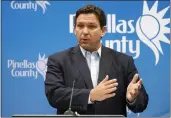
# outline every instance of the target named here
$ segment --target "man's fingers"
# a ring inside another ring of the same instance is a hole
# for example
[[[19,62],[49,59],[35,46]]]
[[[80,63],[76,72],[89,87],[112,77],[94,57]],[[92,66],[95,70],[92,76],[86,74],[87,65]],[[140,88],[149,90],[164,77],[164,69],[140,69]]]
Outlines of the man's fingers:
[[[130,92],[131,95],[134,96],[138,93],[139,89],[138,83]]]
[[[113,88],[118,86],[118,83],[113,83],[104,87],[106,88],[104,89],[108,89]]]
[[[142,84],[142,79],[141,79],[136,83],[140,85]]]
[[[130,93],[132,97],[136,95],[138,93],[138,89],[135,89],[130,92]]]
[[[133,78],[131,82],[133,83],[137,83],[136,82],[138,78],[138,74],[136,73]]]
[[[131,96],[135,96],[135,93],[134,92],[130,92]]]
[[[105,94],[108,94],[113,92],[116,91],[117,87],[113,87],[115,88],[106,89],[105,92]]]
[[[109,76],[107,74],[106,76],[100,83],[100,84],[105,82],[108,81]]]
[[[116,95],[116,93],[110,93],[112,94],[107,94],[105,95],[105,99],[110,98]]]
[[[105,89],[108,89],[116,87],[115,86],[114,82],[113,84],[112,84],[105,86]]]
[[[134,89],[135,93],[136,92],[139,90],[139,86],[137,85]]]
[[[138,85],[138,90],[142,89],[141,88],[141,85]]]
[[[142,84],[142,79],[141,79],[137,82],[138,90],[142,89],[141,88]]]
[[[104,83],[105,87],[106,86],[110,84],[116,83],[118,81],[116,79],[113,79],[109,80],[105,82]]]

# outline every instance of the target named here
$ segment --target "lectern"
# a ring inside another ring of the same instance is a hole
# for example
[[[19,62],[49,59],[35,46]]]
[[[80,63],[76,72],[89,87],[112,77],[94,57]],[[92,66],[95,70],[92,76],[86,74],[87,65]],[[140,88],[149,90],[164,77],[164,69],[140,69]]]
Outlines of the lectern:
[[[112,118],[121,117],[125,117],[122,115],[80,115],[76,116],[70,115],[23,115],[15,114],[17,115],[13,115],[12,117],[19,118],[89,118],[87,117],[96,118]]]

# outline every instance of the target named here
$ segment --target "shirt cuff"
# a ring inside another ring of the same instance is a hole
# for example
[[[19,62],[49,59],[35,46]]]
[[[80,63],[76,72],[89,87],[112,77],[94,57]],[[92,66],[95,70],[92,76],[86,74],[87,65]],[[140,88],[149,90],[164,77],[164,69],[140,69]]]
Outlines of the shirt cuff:
[[[89,93],[88,104],[92,104],[94,103],[90,101],[90,95]]]

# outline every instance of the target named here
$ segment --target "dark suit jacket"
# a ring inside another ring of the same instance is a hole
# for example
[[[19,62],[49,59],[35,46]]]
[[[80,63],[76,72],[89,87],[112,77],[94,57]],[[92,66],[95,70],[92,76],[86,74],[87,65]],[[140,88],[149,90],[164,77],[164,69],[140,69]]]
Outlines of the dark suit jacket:
[[[72,104],[72,110],[82,114],[89,114],[88,99],[90,91],[93,87],[93,86],[89,69],[85,58],[82,54],[79,46],[76,46],[64,51],[49,56],[47,64],[48,68],[47,69],[45,84],[45,89],[46,95],[50,105],[57,109],[57,114],[62,114],[68,109],[71,92],[71,88],[74,80],[76,80],[75,85]],[[137,70],[133,62],[133,58],[122,53],[113,50],[106,47],[102,46],[101,58],[100,59],[99,72],[98,83],[104,79],[106,75],[109,75],[109,79],[117,78],[118,86],[116,91],[116,95],[113,97],[100,102],[95,102],[93,105],[94,110],[92,114],[99,114],[122,115],[126,116],[126,104],[134,113],[143,111],[146,109],[148,102],[148,96],[143,85],[139,94],[136,99],[135,103],[131,105],[127,103],[126,97],[126,93],[127,87]]]

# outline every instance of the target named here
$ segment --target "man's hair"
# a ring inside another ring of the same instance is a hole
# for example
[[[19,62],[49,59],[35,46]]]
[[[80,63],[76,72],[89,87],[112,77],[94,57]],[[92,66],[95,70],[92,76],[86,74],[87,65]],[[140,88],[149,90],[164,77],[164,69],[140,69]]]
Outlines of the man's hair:
[[[76,21],[79,15],[82,14],[88,14],[92,13],[95,14],[98,19],[99,23],[100,23],[100,27],[103,28],[103,26],[106,26],[106,17],[104,11],[98,7],[97,7],[94,5],[93,5],[89,4],[91,5],[87,5],[83,7],[82,7],[76,11],[76,15],[74,19],[74,25],[76,25]]]

